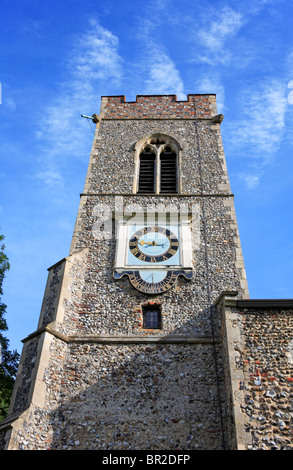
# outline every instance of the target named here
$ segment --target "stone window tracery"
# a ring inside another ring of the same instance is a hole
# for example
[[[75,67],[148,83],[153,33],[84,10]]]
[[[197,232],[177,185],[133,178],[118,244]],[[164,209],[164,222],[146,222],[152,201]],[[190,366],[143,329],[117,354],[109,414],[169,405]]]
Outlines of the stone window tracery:
[[[176,194],[180,192],[179,169],[179,154],[180,148],[178,143],[172,138],[168,136],[161,136],[157,135],[143,141],[137,148],[137,176],[134,191],[139,194]]]

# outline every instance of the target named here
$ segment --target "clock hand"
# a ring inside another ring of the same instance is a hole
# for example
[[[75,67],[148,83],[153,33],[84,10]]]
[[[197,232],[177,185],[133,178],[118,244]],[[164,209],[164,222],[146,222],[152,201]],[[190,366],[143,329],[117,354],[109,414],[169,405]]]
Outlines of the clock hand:
[[[151,242],[147,242],[143,240],[140,242],[138,243],[143,246],[145,244],[149,246],[164,246],[165,243],[161,244],[154,242],[156,241]]]
[[[154,274],[152,273],[145,279],[147,282],[149,278],[152,277],[152,282],[154,282]]]

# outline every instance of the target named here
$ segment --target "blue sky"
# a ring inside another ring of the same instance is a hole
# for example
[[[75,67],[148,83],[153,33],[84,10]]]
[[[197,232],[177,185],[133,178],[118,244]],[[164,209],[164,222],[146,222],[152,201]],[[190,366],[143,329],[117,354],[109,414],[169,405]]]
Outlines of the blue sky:
[[[292,287],[293,268],[292,211],[293,164],[292,157],[293,129],[293,0],[123,0],[1,0],[0,61],[1,102],[0,107],[0,177],[1,189],[0,212],[0,231],[5,237],[6,250],[11,266],[4,283],[4,300],[7,304],[8,336],[11,348],[21,350],[21,340],[36,329],[47,277],[47,268],[68,254],[79,202],[79,195],[83,190],[94,130],[80,115],[99,113],[101,95],[125,95],[128,102],[140,94],[176,94],[179,99],[186,99],[187,93],[217,93],[218,112],[225,115],[221,128],[232,190],[235,195],[235,203],[251,298],[293,298]]]

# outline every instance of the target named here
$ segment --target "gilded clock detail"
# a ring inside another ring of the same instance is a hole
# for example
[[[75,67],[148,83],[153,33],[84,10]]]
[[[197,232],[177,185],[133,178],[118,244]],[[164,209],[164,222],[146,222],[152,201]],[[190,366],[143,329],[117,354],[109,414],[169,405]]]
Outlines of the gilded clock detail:
[[[135,232],[130,239],[129,244],[129,249],[134,256],[141,261],[149,263],[159,263],[168,260],[175,255],[179,247],[179,241],[176,235],[167,228],[158,226],[147,226]]]
[[[191,279],[193,272],[184,270],[181,264],[180,257],[180,248],[179,225],[168,225],[168,226],[153,224],[147,225],[129,226],[128,230],[127,241],[125,248],[127,253],[124,267],[114,271],[114,279],[119,279],[126,274],[133,287],[141,292],[151,294],[160,294],[173,287],[179,275],[183,275],[187,279]]]

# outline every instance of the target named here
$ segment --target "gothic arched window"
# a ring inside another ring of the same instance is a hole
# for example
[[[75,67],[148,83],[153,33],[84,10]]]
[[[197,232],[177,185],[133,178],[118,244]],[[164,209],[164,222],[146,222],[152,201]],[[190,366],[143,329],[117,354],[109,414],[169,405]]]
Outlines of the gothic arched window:
[[[144,141],[142,145],[139,146],[138,159],[138,174],[135,192],[143,194],[175,194],[179,192],[179,146],[174,139],[168,136],[155,136]]]

